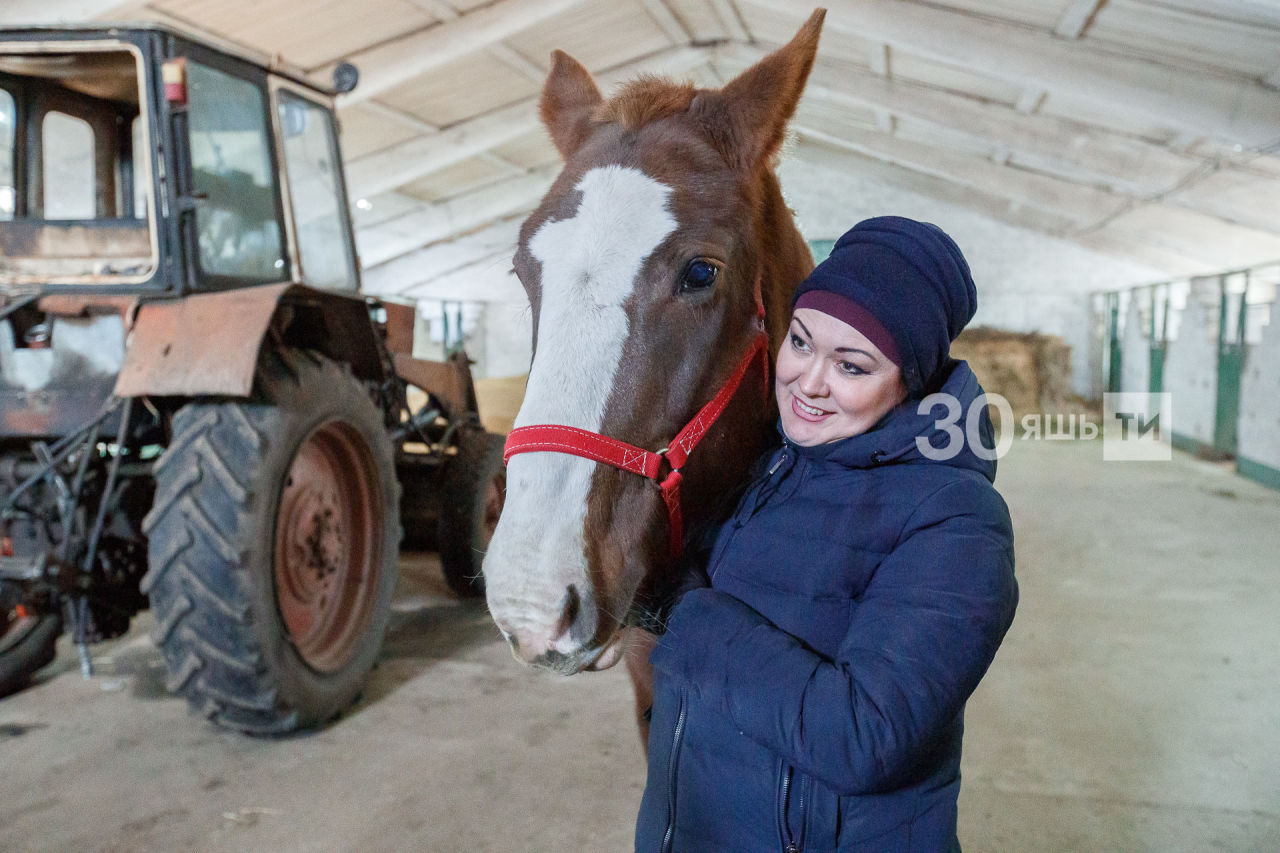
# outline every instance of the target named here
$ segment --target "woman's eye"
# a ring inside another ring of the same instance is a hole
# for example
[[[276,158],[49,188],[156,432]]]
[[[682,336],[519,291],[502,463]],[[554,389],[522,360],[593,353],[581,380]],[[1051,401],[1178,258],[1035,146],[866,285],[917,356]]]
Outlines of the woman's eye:
[[[840,369],[848,375],[854,376],[863,374],[867,371],[865,371],[855,364],[848,362],[840,362]]]
[[[681,289],[685,291],[692,291],[705,290],[713,285],[718,274],[718,267],[708,261],[700,260],[694,260],[687,265],[681,277]]]
[[[799,350],[803,350],[807,349],[807,342],[796,334],[792,333],[790,336],[790,341],[793,347]]]

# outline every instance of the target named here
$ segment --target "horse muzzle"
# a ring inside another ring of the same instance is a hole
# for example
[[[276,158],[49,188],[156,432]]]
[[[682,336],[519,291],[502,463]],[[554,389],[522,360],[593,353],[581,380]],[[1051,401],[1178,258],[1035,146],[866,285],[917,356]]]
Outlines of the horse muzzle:
[[[533,607],[529,603],[501,599],[489,602],[491,614],[518,661],[566,675],[589,669],[603,668],[616,662],[620,655],[610,654],[615,646],[621,646],[615,639],[603,645],[593,642],[600,623],[594,600],[580,594],[576,585],[569,584],[556,608]]]

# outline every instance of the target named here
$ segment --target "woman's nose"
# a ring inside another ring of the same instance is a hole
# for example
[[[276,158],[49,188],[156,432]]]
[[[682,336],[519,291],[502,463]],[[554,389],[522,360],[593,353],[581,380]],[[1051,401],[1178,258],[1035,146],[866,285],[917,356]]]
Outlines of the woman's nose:
[[[801,375],[797,384],[799,388],[806,396],[813,397],[824,396],[826,388],[826,384],[821,362],[815,358],[812,363],[807,366]]]

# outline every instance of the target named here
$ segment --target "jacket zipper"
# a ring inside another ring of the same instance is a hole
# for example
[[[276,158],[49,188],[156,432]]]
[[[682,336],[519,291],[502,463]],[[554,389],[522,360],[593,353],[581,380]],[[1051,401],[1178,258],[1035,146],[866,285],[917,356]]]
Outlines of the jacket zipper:
[[[778,803],[778,827],[783,853],[800,853],[803,843],[805,823],[805,797],[807,785],[803,782],[794,782],[794,768],[789,765],[783,765],[780,776]],[[788,817],[790,796],[793,786],[796,790],[798,823],[800,827],[799,838],[793,835]],[[808,777],[803,777],[806,782]]]
[[[674,834],[676,795],[677,762],[685,723],[686,709],[684,692],[681,691],[677,717],[669,760],[668,797],[668,824],[663,836],[661,847],[661,853],[670,853]]]
[[[792,838],[787,820],[788,804],[793,772],[793,768],[789,765],[782,763],[777,806],[777,815],[779,838],[784,853],[800,853]]]

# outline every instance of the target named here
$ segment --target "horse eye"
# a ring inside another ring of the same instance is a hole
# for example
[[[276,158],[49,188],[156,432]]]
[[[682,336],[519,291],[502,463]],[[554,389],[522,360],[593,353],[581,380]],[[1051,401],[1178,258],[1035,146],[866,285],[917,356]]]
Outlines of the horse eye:
[[[706,260],[694,260],[687,265],[681,277],[681,289],[685,291],[692,291],[703,290],[712,286],[718,274],[718,267]]]

